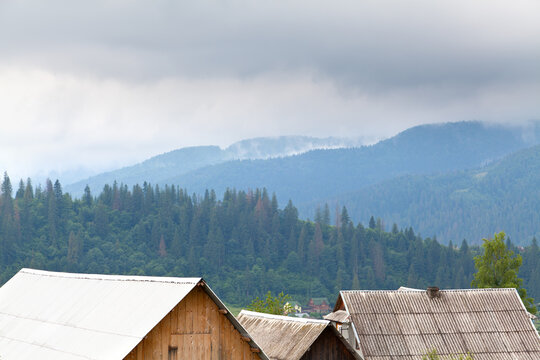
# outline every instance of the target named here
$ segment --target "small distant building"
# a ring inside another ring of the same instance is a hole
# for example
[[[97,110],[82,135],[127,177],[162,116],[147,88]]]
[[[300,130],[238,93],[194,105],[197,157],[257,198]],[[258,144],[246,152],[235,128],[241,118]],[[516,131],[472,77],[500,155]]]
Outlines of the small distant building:
[[[296,314],[301,313],[302,313],[302,307],[300,303],[296,301],[289,301],[291,302],[287,302],[286,305],[290,306],[291,310],[292,310],[291,312]]]
[[[442,358],[453,355],[472,353],[475,360],[540,359],[540,337],[533,325],[531,319],[515,289],[486,289],[440,290],[434,286],[425,290],[404,288],[394,291],[340,291],[333,313],[325,318],[332,320],[336,326],[350,322],[354,336],[350,342],[365,360],[404,360],[419,359],[434,348]]]
[[[76,274],[23,269],[0,288],[0,360],[146,360],[213,359],[269,360],[266,355],[203,280],[198,278],[150,277]]]
[[[242,310],[238,316],[238,320],[260,346],[268,357],[272,360],[314,360],[318,359],[331,360],[363,360],[350,344],[341,335],[329,321],[267,314]]]
[[[325,314],[330,312],[332,308],[331,307],[327,298],[325,297],[322,297],[318,298],[311,298],[308,303],[306,311],[311,312],[321,313]]]

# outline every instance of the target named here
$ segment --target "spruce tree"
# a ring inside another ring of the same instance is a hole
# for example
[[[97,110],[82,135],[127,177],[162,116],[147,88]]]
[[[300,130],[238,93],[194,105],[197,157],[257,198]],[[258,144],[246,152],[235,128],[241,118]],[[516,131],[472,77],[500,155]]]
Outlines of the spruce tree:
[[[326,203],[324,209],[322,221],[323,226],[324,225],[330,225],[330,212],[329,208],[328,203]]]
[[[21,179],[19,183],[19,187],[16,193],[15,199],[16,198],[18,200],[23,198],[24,197],[25,187],[24,181]]]
[[[369,222],[369,227],[370,229],[374,229],[376,228],[376,224],[375,220],[373,216],[371,216]]]

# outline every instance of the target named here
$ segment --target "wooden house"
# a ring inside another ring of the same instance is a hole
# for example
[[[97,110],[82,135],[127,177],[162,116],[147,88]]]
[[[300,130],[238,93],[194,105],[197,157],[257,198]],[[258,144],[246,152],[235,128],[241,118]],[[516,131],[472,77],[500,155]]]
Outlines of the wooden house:
[[[90,360],[155,360],[200,359],[217,360],[227,359],[256,360],[268,358],[204,281],[200,278],[176,278],[74,274],[22,269],[16,275],[0,288],[0,360],[7,360]]]
[[[355,350],[341,335],[329,321],[267,314],[242,310],[238,316],[238,320],[261,347],[267,356],[272,360],[361,360],[360,356]]]
[[[487,289],[441,290],[437,288],[429,288],[425,290],[402,288],[395,291],[341,291],[334,309],[335,314],[327,316],[338,325],[342,322],[350,322],[355,336],[350,340],[365,360],[405,360],[420,359],[428,352],[436,349],[441,358],[446,359],[453,355],[472,353],[475,360],[527,360],[540,359],[540,337],[532,324],[531,319],[515,289]]]
[[[308,303],[306,311],[310,312],[325,313],[329,313],[332,309],[329,302],[327,298],[323,297],[324,298],[311,298]]]

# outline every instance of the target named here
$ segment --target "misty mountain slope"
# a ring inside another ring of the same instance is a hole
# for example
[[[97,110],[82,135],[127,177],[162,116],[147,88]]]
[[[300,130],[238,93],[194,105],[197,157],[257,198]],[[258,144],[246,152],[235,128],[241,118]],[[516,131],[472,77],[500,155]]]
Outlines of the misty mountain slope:
[[[427,174],[474,168],[482,164],[486,164],[507,154],[527,146],[532,141],[525,141],[520,130],[498,126],[487,126],[477,122],[462,122],[436,125],[427,125],[411,128],[394,137],[370,146],[343,149],[315,150],[295,156],[265,160],[231,161],[198,169],[189,173],[168,179],[163,183],[176,184],[198,194],[206,189],[215,189],[219,194],[227,188],[250,189],[264,187],[277,194],[280,199],[292,199],[305,214],[308,210],[303,204],[313,204],[314,200],[331,198],[347,192],[352,192],[381,181],[408,174]]]
[[[530,243],[533,236],[540,237],[540,168],[540,146],[537,145],[510,155],[489,165],[474,170],[462,171],[436,176],[404,176],[367,187],[358,192],[346,194],[333,199],[332,204],[338,203],[346,206],[352,218],[365,222],[372,215],[382,218],[389,227],[394,222],[401,226],[406,227],[411,226],[424,236],[436,235],[439,240],[446,243],[451,240],[455,243],[465,239],[473,243],[479,243],[482,238],[492,236],[496,232],[504,230],[514,242],[522,245]]]
[[[361,139],[325,138],[318,138],[303,136],[282,136],[280,137],[254,138],[240,141],[231,145],[225,149],[215,146],[200,146],[177,149],[154,157],[135,165],[104,173],[82,180],[66,186],[66,190],[77,196],[83,193],[84,188],[88,184],[93,191],[100,191],[105,184],[111,184],[115,181],[129,185],[140,184],[145,181],[153,184],[158,183],[167,183],[168,179],[182,175],[203,167],[235,159],[263,159],[301,153],[318,148],[334,148],[355,146],[360,144]]]
[[[232,158],[217,146],[199,146],[179,149],[153,157],[141,163],[109,172],[103,173],[77,182],[66,186],[65,190],[72,193],[76,196],[82,194],[87,183],[93,191],[100,191],[105,184],[111,184],[115,181],[126,184],[132,185],[145,182],[158,183],[172,176],[183,174],[201,167],[229,160]]]
[[[239,141],[227,147],[224,151],[230,154],[232,158],[240,160],[249,159],[263,159],[295,155],[307,152],[314,149],[345,148],[361,146],[363,142],[362,138],[341,138],[333,137],[319,138],[304,136],[281,136],[277,137],[261,137],[244,140]]]

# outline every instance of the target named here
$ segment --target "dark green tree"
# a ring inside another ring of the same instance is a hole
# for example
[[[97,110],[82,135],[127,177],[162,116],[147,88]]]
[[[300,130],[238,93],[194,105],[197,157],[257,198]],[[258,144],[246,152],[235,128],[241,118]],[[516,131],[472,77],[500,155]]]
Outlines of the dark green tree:
[[[373,216],[371,216],[369,222],[369,227],[370,229],[374,229],[376,228],[376,224],[375,220]]]
[[[92,205],[93,199],[91,193],[90,187],[87,185],[86,185],[84,190],[84,194],[82,199],[84,204],[89,207]]]
[[[0,254],[5,262],[9,263],[15,260],[17,243],[19,239],[20,231],[18,218],[12,196],[12,187],[10,179],[6,171],[1,187],[0,202],[0,213],[1,217],[0,222]]]
[[[322,217],[322,224],[325,225],[329,225],[330,223],[330,212],[329,207],[327,202],[324,207],[324,209]]]
[[[23,180],[21,179],[19,183],[19,187],[16,193],[15,199],[22,199],[24,195],[25,189],[25,185]]]

